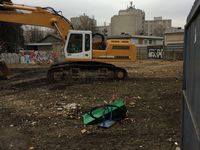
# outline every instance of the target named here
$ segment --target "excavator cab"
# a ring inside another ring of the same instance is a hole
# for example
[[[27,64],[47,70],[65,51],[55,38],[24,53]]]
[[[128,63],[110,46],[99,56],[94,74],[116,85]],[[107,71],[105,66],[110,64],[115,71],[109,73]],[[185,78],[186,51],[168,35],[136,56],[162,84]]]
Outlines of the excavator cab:
[[[92,57],[92,35],[91,31],[82,31],[70,30],[67,37],[67,41],[66,42],[64,52],[65,50],[65,57],[68,59],[91,59]]]

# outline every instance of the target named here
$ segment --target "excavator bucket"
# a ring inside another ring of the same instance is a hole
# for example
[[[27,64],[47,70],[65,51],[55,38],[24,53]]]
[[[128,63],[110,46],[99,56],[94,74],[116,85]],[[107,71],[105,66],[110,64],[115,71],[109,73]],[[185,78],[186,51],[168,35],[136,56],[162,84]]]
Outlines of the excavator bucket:
[[[0,61],[0,79],[7,79],[7,78],[10,73],[10,72],[7,66],[4,61]]]

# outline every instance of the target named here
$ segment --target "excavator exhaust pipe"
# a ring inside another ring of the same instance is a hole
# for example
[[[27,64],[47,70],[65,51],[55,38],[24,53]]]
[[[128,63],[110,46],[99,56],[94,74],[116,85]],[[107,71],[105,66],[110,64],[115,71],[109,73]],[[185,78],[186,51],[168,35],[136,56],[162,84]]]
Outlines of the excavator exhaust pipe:
[[[5,62],[4,61],[0,61],[0,79],[7,79],[9,74],[10,74],[10,72]]]

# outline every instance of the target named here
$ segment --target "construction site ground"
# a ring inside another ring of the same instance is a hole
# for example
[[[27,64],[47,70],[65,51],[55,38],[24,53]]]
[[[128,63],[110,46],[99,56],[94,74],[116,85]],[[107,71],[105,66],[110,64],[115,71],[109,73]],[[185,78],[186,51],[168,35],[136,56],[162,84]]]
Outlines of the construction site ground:
[[[138,61],[134,64],[129,63],[117,64],[117,65],[126,68],[129,74],[129,78],[124,81],[97,81],[85,83],[64,83],[60,82],[56,83],[48,83],[46,79],[46,72],[49,65],[27,65],[23,64],[9,65],[11,69],[12,75],[10,80],[0,80],[0,150],[64,150],[71,149],[88,150],[93,149],[148,150],[173,150],[180,146],[180,141],[181,133],[180,129],[181,123],[181,104],[182,96],[181,92],[182,86],[182,61],[144,60],[146,61]],[[110,101],[113,95],[123,99],[128,110],[127,117],[108,129],[102,129],[95,125],[84,127],[82,119],[82,115],[95,106],[103,105],[105,101]],[[71,103],[77,103],[77,109],[74,111],[69,110],[68,107]]]

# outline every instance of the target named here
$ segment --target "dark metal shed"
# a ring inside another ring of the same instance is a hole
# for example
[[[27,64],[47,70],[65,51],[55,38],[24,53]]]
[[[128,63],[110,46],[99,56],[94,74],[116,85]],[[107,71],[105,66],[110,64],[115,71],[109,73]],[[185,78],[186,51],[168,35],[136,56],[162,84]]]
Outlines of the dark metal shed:
[[[200,0],[196,0],[189,15],[187,19],[187,23],[185,27],[185,36],[184,57],[184,69],[183,90],[183,97],[184,95],[183,101],[182,122],[182,145],[181,149],[184,150],[200,150]]]

